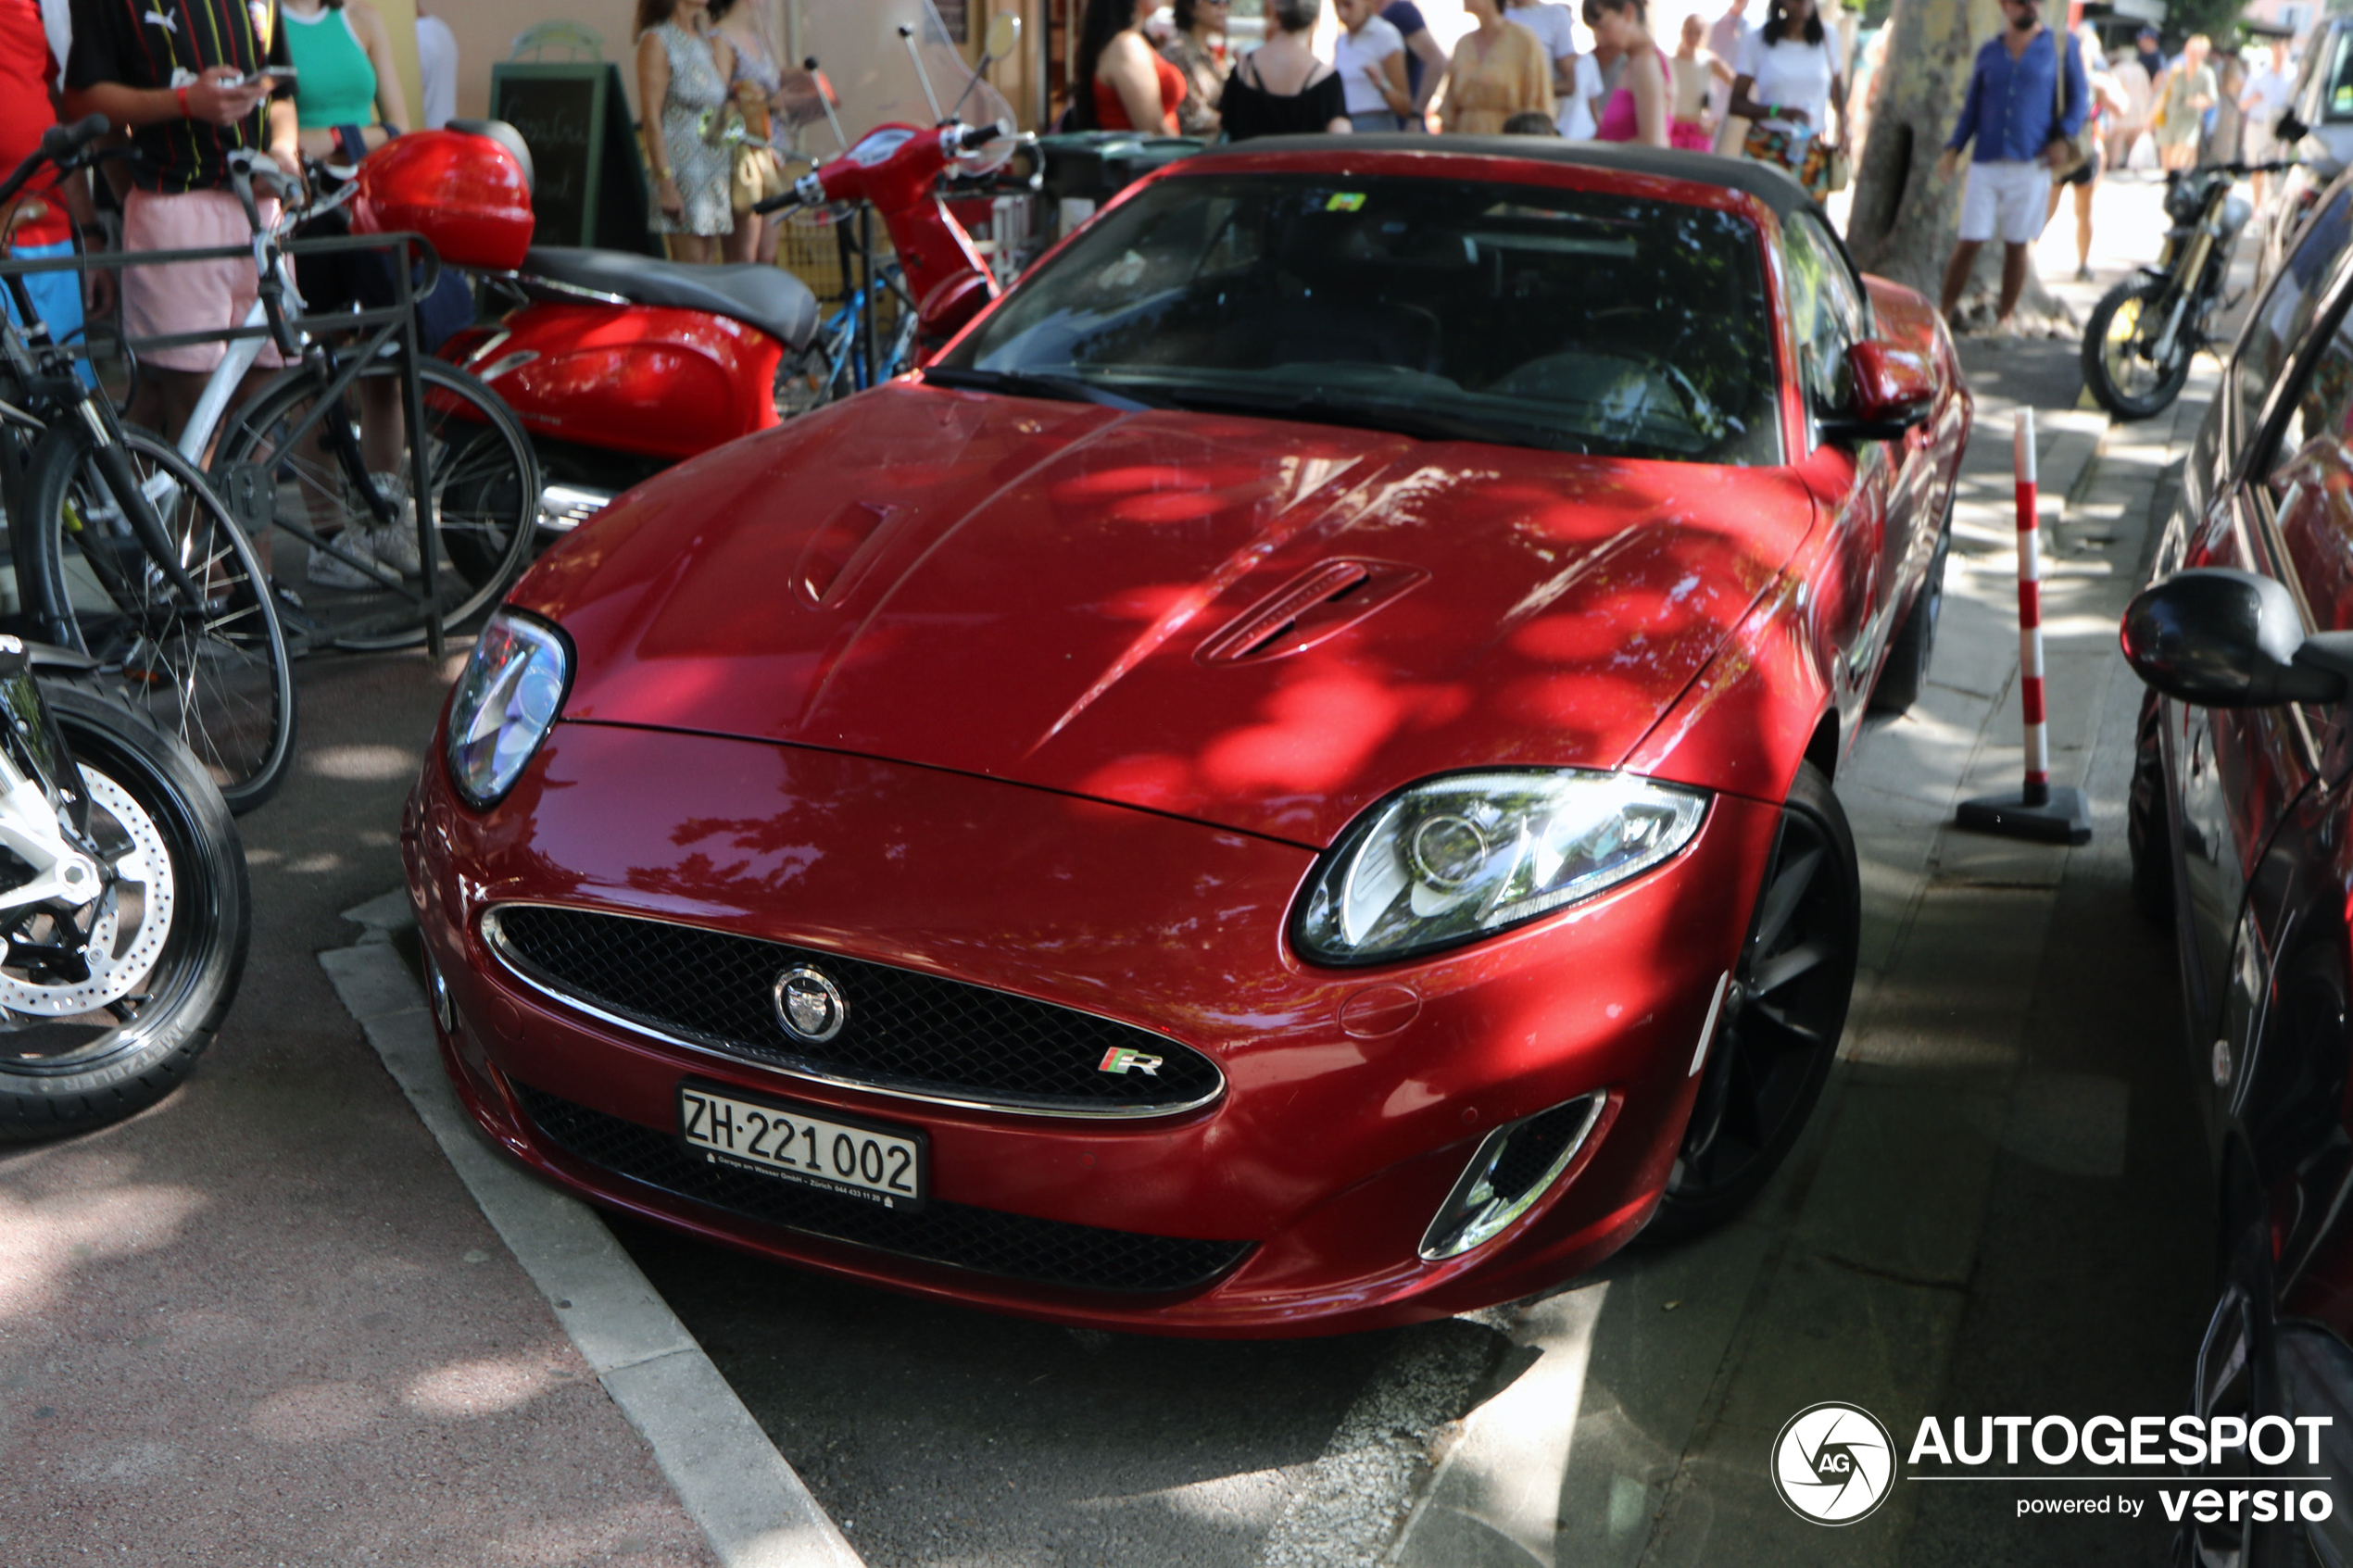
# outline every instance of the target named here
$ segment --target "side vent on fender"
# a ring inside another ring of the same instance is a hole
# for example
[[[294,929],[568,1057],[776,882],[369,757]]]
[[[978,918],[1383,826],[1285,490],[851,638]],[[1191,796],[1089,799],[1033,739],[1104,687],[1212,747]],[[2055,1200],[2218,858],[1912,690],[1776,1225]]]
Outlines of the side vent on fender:
[[[1418,568],[1372,560],[1342,559],[1322,562],[1256,604],[1204,641],[1195,655],[1199,662],[1210,666],[1262,661],[1301,652],[1340,633],[1428,579],[1429,572]]]

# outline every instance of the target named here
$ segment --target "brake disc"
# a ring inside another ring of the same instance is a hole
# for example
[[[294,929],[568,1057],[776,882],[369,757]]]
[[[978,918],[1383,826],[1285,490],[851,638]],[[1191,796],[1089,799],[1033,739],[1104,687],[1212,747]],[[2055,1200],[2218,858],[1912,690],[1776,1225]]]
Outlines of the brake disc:
[[[122,787],[85,763],[81,771],[93,806],[92,837],[99,843],[113,884],[96,904],[82,948],[90,975],[81,983],[30,978],[27,966],[0,960],[0,1010],[51,1019],[87,1013],[129,995],[153,968],[171,930],[176,890],[168,847],[155,822]],[[69,917],[44,910],[26,924],[48,922],[48,932],[22,928],[17,933],[26,940],[51,943],[69,937]],[[126,893],[137,896],[137,909],[125,917]]]

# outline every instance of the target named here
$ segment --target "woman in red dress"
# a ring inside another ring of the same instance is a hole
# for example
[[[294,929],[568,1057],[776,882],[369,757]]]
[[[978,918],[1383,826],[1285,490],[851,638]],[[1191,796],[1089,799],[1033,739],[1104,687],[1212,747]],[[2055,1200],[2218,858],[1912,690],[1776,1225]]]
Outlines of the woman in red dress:
[[[1075,129],[1145,130],[1175,135],[1178,128],[1175,109],[1187,94],[1184,72],[1155,51],[1141,29],[1159,0],[1088,0],[1081,31],[1077,75],[1071,105]]]

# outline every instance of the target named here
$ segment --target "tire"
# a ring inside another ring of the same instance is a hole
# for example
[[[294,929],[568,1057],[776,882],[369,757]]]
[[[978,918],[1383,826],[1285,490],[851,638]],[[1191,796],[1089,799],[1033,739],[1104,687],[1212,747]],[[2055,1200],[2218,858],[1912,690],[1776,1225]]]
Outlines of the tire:
[[[1882,665],[1868,704],[1871,711],[1898,715],[1913,706],[1925,685],[1942,608],[1944,577],[1949,555],[1951,503],[1949,496],[1930,564]]]
[[[2162,701],[2155,692],[2145,693],[2136,730],[2134,760],[2128,791],[2127,834],[2132,872],[2131,887],[2135,909],[2151,926],[2170,934],[2174,930],[2172,851],[2166,798],[2170,787],[2165,772],[2161,745]]]
[[[191,611],[133,535],[94,464],[94,437],[78,420],[51,427],[33,456],[23,487],[28,498],[19,569],[38,638],[87,653],[121,681],[127,696],[152,721],[184,743],[237,813],[255,809],[276,794],[291,763],[297,706],[286,637],[259,554],[202,473],[172,448],[142,432],[126,432],[127,455],[151,496],[179,558],[207,594],[202,612]],[[172,483],[168,494],[154,483],[167,475]]]
[[[2173,356],[2161,365],[2153,363],[2138,351],[2142,313],[2172,289],[2171,279],[2144,275],[2118,284],[2096,304],[2087,322],[2081,347],[2082,375],[2086,387],[2102,408],[2122,420],[2148,419],[2171,405],[2186,384],[2195,350],[2195,321],[2185,321],[2176,339]]]
[[[9,1030],[0,1059],[0,1144],[70,1135],[120,1120],[157,1101],[184,1076],[215,1035],[236,994],[248,946],[250,906],[243,848],[226,804],[189,751],[96,683],[42,678],[42,689],[79,763],[92,801],[93,835],[111,851],[149,834],[160,844],[172,894],[158,950],[144,960],[149,935],[143,928],[119,941],[118,948],[146,966],[130,980],[132,992],[98,1010],[73,1017],[42,1016],[19,1010],[27,999],[53,1008],[72,1004],[18,965],[0,965],[0,1026]],[[157,899],[154,880],[142,884],[140,919],[151,918]],[[51,918],[36,913],[12,923],[0,915],[0,931]]]
[[[1825,774],[1807,761],[1793,784],[1754,907],[1751,927],[1708,1053],[1693,1110],[1659,1208],[1644,1233],[1645,1239],[1670,1244],[1703,1234],[1736,1215],[1782,1163],[1820,1097],[1842,1035],[1856,969],[1861,919],[1856,856],[1848,822]]]
[[[509,407],[477,379],[437,359],[420,360],[431,506],[418,509],[434,523],[439,559],[439,597],[445,628],[457,629],[497,606],[531,558],[543,484],[530,440]],[[305,366],[280,376],[236,414],[217,446],[211,472],[222,477],[239,464],[258,464],[277,479],[277,521],[271,533],[272,566],[282,584],[295,586],[319,634],[347,649],[374,650],[413,646],[425,638],[424,608],[415,585],[343,590],[308,584],[308,545],[285,526],[295,521],[322,539],[344,528],[374,526],[378,516],[335,456],[297,429],[325,383],[320,371]],[[399,362],[382,358],[362,369],[360,380],[399,376]],[[414,433],[400,457],[400,473],[408,476]]]

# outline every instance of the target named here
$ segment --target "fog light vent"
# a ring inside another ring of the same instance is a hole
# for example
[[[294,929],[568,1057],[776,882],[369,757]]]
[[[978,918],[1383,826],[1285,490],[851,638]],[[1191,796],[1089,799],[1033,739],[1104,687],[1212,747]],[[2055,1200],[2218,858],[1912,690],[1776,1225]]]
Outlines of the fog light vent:
[[[1419,1249],[1424,1260],[1438,1261],[1456,1257],[1491,1239],[1522,1215],[1562,1174],[1591,1134],[1606,1096],[1597,1091],[1497,1129],[1483,1140],[1426,1232]]]

